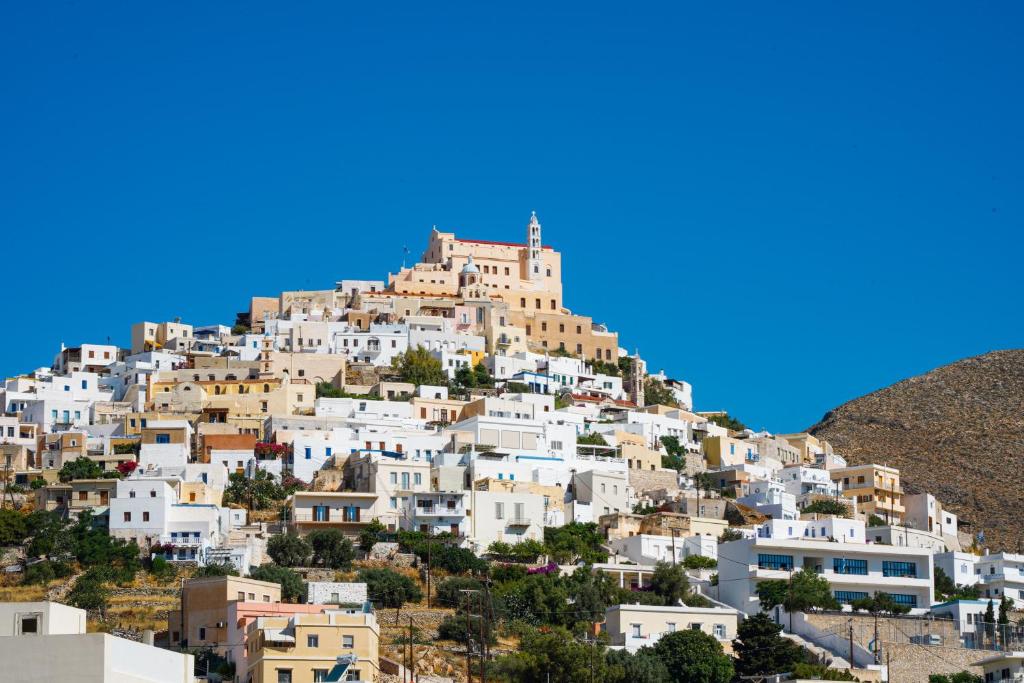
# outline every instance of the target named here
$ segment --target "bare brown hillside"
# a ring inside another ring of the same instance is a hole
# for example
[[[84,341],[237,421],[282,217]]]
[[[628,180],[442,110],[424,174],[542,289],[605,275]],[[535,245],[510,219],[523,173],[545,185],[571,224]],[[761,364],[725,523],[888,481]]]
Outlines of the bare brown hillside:
[[[1024,348],[993,352],[953,363],[850,401],[829,412],[808,431],[829,441],[851,463],[884,462],[900,468],[905,488],[911,493],[926,491],[933,493],[974,532],[984,530],[988,547],[1016,551],[1024,546]]]

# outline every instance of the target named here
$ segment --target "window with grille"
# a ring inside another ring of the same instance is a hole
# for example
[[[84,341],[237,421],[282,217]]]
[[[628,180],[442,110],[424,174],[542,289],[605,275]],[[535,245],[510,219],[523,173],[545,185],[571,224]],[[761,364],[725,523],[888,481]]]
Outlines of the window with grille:
[[[883,575],[887,577],[912,577],[916,578],[916,562],[894,561],[883,561]]]
[[[792,570],[794,565],[793,557],[787,555],[765,554],[758,554],[758,567],[762,569],[785,570]]]
[[[833,561],[833,571],[838,574],[857,575],[868,575],[868,566],[866,560],[835,558]]]

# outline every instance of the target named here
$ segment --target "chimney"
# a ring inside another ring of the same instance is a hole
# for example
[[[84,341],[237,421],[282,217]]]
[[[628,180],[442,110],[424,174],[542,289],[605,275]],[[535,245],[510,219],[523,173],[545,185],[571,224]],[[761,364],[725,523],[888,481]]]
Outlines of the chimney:
[[[142,641],[144,645],[154,646],[154,631],[151,629],[144,629],[142,635]]]

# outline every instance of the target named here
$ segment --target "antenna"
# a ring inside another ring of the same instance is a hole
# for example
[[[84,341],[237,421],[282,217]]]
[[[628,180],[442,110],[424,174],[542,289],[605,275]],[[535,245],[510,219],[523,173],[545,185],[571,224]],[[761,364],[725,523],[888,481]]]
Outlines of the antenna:
[[[403,257],[402,268],[405,269],[406,267],[406,260],[410,252],[410,251],[407,245],[403,245]]]

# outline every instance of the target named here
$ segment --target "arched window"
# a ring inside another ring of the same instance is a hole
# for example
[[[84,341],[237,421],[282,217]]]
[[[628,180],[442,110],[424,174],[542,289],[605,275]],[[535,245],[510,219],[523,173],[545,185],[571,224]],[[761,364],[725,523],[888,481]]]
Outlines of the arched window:
[[[245,385],[239,383],[238,388],[238,394],[242,394],[246,393],[246,389]]]
[[[219,395],[222,393],[221,386],[219,385],[215,385],[215,395]]]
[[[270,392],[270,388],[269,384],[264,384],[263,387],[263,391],[264,393],[268,393]]]

